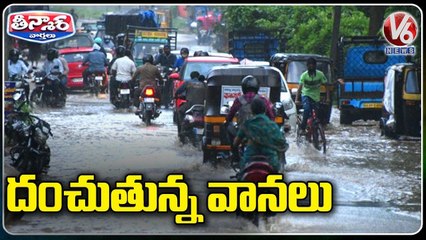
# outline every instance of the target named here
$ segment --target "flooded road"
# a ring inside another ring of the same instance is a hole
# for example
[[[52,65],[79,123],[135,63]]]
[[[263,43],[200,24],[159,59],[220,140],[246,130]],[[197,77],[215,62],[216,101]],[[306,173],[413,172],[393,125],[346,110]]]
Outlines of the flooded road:
[[[143,174],[144,180],[164,181],[169,173],[183,173],[192,193],[198,196],[201,211],[205,216],[206,223],[195,226],[183,226],[174,224],[174,214],[121,214],[109,212],[104,214],[71,213],[63,212],[59,214],[26,213],[21,221],[5,226],[8,232],[15,234],[183,234],[191,233],[204,234],[249,233],[299,233],[303,234],[318,233],[404,233],[408,234],[417,232],[422,225],[421,204],[421,141],[396,141],[381,137],[377,122],[355,122],[354,126],[340,126],[338,109],[333,109],[332,123],[327,127],[326,132],[329,142],[327,154],[320,153],[308,144],[297,147],[293,132],[287,136],[290,146],[287,155],[287,164],[284,171],[286,182],[295,181],[330,181],[333,185],[333,210],[329,213],[292,213],[288,211],[271,218],[268,224],[263,224],[258,228],[244,219],[236,218],[234,214],[213,214],[206,211],[207,181],[218,180],[228,180],[235,172],[225,164],[219,165],[217,169],[209,165],[202,164],[202,153],[191,146],[181,146],[178,140],[176,127],[173,123],[171,110],[164,110],[158,119],[153,120],[153,125],[148,127],[130,110],[117,110],[109,103],[108,97],[100,98],[81,93],[69,94],[66,107],[62,109],[35,109],[34,114],[50,123],[54,136],[47,141],[52,153],[49,172],[44,179],[59,181],[67,185],[69,181],[75,181],[79,175],[85,173],[96,174],[96,180],[110,182],[123,181],[126,175],[131,173]],[[9,163],[10,159],[6,156],[5,163]]]

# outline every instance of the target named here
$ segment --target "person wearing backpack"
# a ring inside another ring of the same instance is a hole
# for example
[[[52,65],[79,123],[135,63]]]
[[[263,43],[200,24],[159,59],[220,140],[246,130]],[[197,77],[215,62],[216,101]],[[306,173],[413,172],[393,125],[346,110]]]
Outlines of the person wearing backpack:
[[[261,99],[265,104],[265,114],[270,120],[274,121],[275,117],[272,107],[272,103],[266,98],[258,94],[260,86],[258,81],[255,77],[251,75],[246,75],[242,80],[242,88],[243,94],[235,99],[226,118],[225,126],[228,131],[231,144],[235,137],[235,130],[230,124],[234,117],[238,112],[238,126],[242,126],[246,120],[251,118],[253,115],[251,109],[251,104],[254,99]],[[232,149],[233,161],[239,161],[239,157],[238,148],[233,147]]]

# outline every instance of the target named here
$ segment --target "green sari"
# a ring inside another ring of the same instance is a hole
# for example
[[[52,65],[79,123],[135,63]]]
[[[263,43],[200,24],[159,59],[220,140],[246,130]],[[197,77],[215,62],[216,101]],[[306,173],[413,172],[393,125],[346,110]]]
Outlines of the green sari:
[[[261,155],[267,156],[269,159],[269,164],[278,172],[280,169],[280,161],[278,156],[278,152],[285,152],[288,148],[288,144],[284,136],[279,127],[275,122],[270,120],[265,114],[259,114],[244,122],[237,134],[238,138],[249,140],[243,156],[240,162],[240,169],[243,169],[245,165],[249,163],[252,156]]]

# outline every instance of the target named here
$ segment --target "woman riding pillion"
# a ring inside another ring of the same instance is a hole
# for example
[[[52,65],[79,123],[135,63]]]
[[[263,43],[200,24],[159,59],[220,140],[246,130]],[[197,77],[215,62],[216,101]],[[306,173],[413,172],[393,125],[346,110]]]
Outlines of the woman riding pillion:
[[[272,167],[275,172],[279,172],[281,165],[279,155],[280,152],[285,152],[288,148],[288,144],[284,136],[281,132],[279,126],[265,115],[266,107],[265,102],[261,99],[257,98],[252,101],[250,108],[254,116],[246,121],[241,125],[233,142],[234,149],[236,148],[241,144],[244,139],[246,139],[247,143],[242,157],[239,162],[240,170],[243,170],[252,160],[253,162],[255,156],[265,156],[268,162]]]

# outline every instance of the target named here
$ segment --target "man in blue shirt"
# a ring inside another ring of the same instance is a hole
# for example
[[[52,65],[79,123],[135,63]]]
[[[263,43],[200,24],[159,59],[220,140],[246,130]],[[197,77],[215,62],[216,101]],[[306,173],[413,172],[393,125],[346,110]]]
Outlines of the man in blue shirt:
[[[180,51],[180,55],[181,55],[176,61],[176,62],[174,66],[175,70],[177,67],[180,71],[180,69],[185,61],[189,55],[189,49],[187,48],[182,48]]]
[[[83,66],[84,65],[89,62],[89,66],[83,73],[83,81],[86,88],[88,86],[88,82],[87,78],[90,74],[95,73],[102,73],[102,75],[105,71],[105,67],[107,66],[107,60],[105,54],[100,51],[100,49],[99,45],[95,43],[93,46],[93,51],[89,53],[86,57],[83,62]]]

